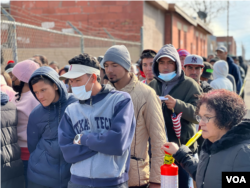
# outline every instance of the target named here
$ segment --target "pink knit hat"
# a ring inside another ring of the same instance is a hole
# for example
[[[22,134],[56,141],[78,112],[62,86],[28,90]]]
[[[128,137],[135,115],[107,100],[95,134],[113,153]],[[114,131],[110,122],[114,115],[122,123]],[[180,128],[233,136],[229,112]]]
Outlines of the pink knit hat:
[[[17,63],[13,69],[12,74],[14,74],[19,80],[24,82],[27,83],[28,83],[29,80],[34,71],[39,68],[39,65],[33,61],[31,60],[24,60],[24,61]]]

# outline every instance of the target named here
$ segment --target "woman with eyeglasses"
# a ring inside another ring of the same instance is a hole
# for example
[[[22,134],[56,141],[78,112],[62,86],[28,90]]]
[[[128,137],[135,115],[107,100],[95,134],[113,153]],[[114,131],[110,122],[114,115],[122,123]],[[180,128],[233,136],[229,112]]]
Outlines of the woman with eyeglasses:
[[[205,140],[202,146],[199,160],[193,157],[193,155],[190,149],[184,145],[179,148],[177,144],[170,142],[167,143],[161,148],[165,151],[173,155],[177,163],[179,163],[190,175],[196,182],[197,188],[222,188],[222,181],[227,181],[225,176],[222,176],[222,172],[250,172],[250,121],[242,118],[246,115],[246,108],[243,99],[235,93],[224,89],[220,89],[218,90],[213,90],[208,93],[205,93],[199,96],[196,113],[196,117],[202,131],[202,136]]]

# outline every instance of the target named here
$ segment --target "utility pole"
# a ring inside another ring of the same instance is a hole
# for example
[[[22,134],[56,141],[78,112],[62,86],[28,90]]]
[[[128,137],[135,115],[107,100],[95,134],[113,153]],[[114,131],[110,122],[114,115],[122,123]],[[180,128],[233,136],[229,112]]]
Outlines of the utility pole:
[[[229,0],[227,2],[227,48],[229,54]]]

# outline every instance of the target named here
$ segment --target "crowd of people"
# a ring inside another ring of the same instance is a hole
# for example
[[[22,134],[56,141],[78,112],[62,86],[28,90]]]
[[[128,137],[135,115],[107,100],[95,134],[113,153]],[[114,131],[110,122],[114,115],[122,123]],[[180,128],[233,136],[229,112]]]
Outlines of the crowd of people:
[[[1,76],[1,187],[6,188],[86,188],[94,187],[113,188],[161,188],[161,175],[160,168],[164,160],[164,151],[172,154],[179,169],[179,188],[187,188],[194,183],[198,188],[222,187],[222,171],[250,171],[250,120],[244,118],[246,114],[246,107],[244,101],[243,85],[247,72],[248,66],[243,62],[241,57],[230,57],[227,52],[227,47],[219,46],[214,54],[210,54],[207,58],[192,54],[184,49],[177,49],[170,43],[158,50],[152,49],[144,49],[134,66],[131,62],[130,53],[124,45],[115,45],[111,47],[97,58],[87,53],[80,54],[72,58],[61,69],[56,61],[49,62],[44,55],[36,55],[19,63],[9,60]],[[173,115],[180,115],[181,132],[179,137],[174,127]],[[202,137],[189,147],[184,145],[201,129]],[[1,63],[5,61],[2,56]]]

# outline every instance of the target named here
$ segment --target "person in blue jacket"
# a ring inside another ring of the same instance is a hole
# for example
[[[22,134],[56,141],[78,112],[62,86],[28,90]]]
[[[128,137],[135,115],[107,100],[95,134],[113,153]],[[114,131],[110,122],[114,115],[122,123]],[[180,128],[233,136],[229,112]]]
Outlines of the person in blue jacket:
[[[29,181],[28,188],[66,188],[70,177],[70,164],[66,162],[60,149],[58,142],[58,129],[59,123],[67,106],[78,100],[72,95],[67,93],[67,90],[65,84],[59,80],[59,76],[55,70],[49,67],[45,66],[36,70],[32,75],[29,81],[29,86],[32,93],[40,103],[30,114],[27,129],[27,138],[30,155],[28,166],[28,172],[27,176]]]
[[[124,188],[128,187],[128,174],[130,162],[130,147],[134,134],[136,125],[135,121],[133,104],[129,94],[125,92],[117,91],[110,85],[100,85],[100,66],[95,58],[85,53],[77,56],[68,62],[71,66],[68,72],[60,77],[60,79],[70,79],[73,93],[80,101],[72,104],[67,107],[64,115],[60,123],[58,132],[59,136],[59,144],[65,159],[68,163],[72,163],[71,170],[71,178],[68,184],[68,188],[87,188],[91,187],[114,188]]]
[[[229,70],[229,74],[233,75],[235,79],[237,90],[237,94],[239,94],[243,83],[242,80],[239,68],[238,67],[234,62],[232,58],[228,56],[227,48],[225,46],[221,46],[216,49],[216,50],[218,58],[227,62],[228,64]]]

